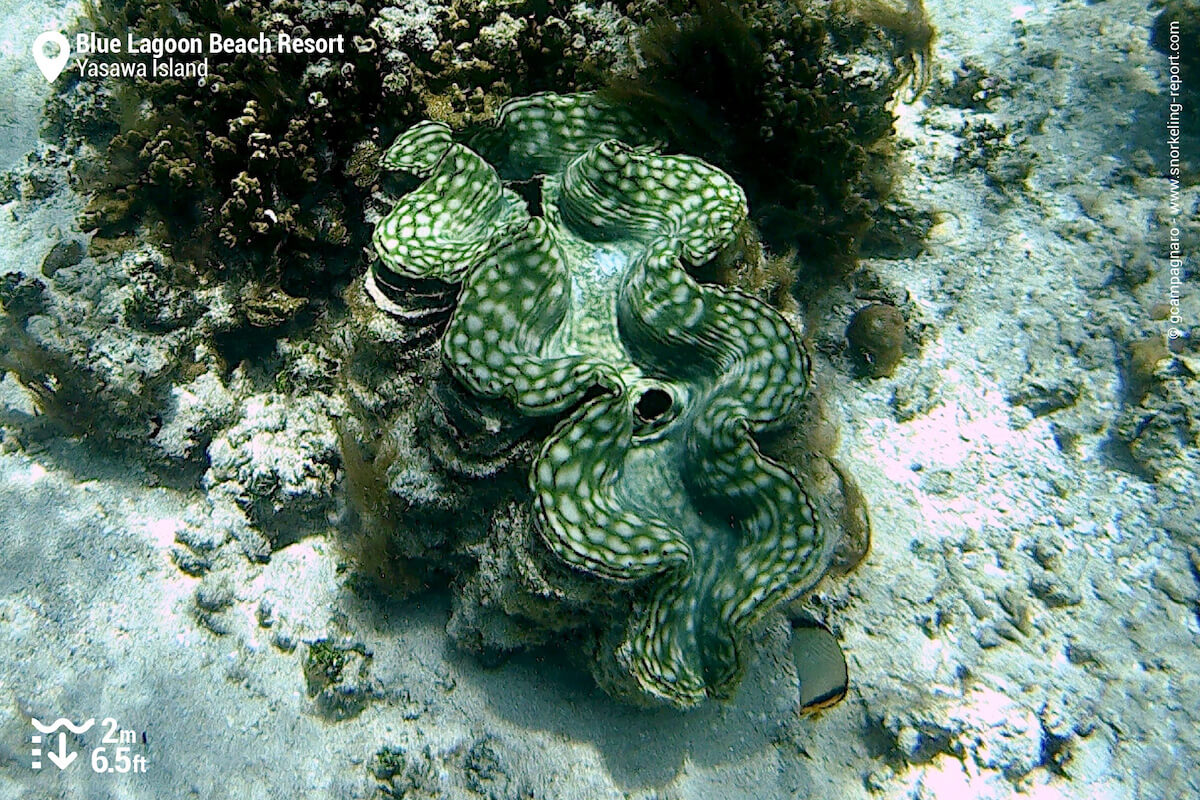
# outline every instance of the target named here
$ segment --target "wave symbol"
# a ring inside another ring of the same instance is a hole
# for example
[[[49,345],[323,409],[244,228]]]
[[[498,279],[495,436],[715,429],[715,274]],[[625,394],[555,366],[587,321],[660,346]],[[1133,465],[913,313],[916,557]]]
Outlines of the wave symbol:
[[[54,732],[60,727],[65,727],[75,734],[82,734],[91,728],[95,723],[95,719],[91,718],[77,727],[71,721],[65,718],[60,718],[50,725],[45,725],[35,718],[30,718],[34,727],[43,734],[49,734]]]

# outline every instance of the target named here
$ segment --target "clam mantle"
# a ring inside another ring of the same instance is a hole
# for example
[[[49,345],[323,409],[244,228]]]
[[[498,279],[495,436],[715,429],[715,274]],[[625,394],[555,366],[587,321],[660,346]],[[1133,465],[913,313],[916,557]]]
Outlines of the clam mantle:
[[[373,240],[379,258],[368,275],[366,288],[382,309],[402,315],[403,286],[432,281],[460,287],[440,344],[444,365],[479,402],[505,402],[520,416],[556,419],[528,474],[534,527],[554,559],[593,579],[633,587],[628,616],[609,656],[644,699],[684,707],[733,693],[744,670],[743,639],[767,612],[811,589],[829,568],[834,548],[798,475],[762,452],[759,438],[796,413],[808,390],[810,361],[791,325],[774,308],[740,291],[698,281],[691,273],[734,244],[747,216],[746,197],[730,176],[694,157],[660,154],[629,120],[591,95],[540,94],[505,103],[493,125],[462,143],[445,124],[424,121],[401,135],[382,160],[385,167],[424,179],[377,224]]]

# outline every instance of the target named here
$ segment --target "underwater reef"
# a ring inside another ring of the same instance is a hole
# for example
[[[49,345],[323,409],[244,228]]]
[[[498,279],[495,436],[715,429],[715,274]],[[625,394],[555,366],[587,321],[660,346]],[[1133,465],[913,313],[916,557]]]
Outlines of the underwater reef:
[[[684,706],[734,690],[756,625],[862,555],[868,540],[864,503],[829,455],[837,436],[809,382],[803,322],[811,296],[854,265],[874,219],[891,228],[891,100],[906,87],[921,88],[932,32],[919,5],[637,2],[621,8],[562,2],[497,4],[457,0],[409,5],[134,0],[93,4],[79,26],[151,36],[344,33],[351,49],[342,61],[301,57],[213,59],[209,80],[90,82],[67,73],[48,106],[46,134],[58,141],[31,163],[33,177],[69,160],[72,188],[88,196],[79,238],[63,237],[41,269],[5,277],[2,362],[34,396],[42,416],[25,422],[30,440],[62,427],[144,463],[166,485],[200,488],[222,532],[177,541],[171,557],[187,575],[208,575],[231,540],[253,562],[332,526],[352,529],[354,573],[395,594],[451,583],[455,607],[449,633],[466,649],[492,657],[564,636],[578,639],[599,682],[619,697]],[[549,318],[513,329],[509,313],[549,296],[477,297],[500,287],[473,281],[477,265],[519,221],[532,227],[509,246],[538,252],[563,238],[556,268],[617,305],[540,351],[533,344],[559,328]],[[391,232],[374,268],[364,255],[401,197],[437,204],[443,195],[477,211],[436,247],[416,215]],[[579,182],[616,180],[603,163],[622,159],[638,181],[703,182],[701,210],[664,193],[617,208],[611,191],[578,195]],[[445,147],[476,195],[416,181],[445,157]],[[610,456],[555,462],[570,418],[575,434]],[[598,266],[572,248],[588,237],[611,242],[595,286],[578,276]],[[558,497],[601,466],[612,471],[574,486],[595,519],[582,527]],[[597,518],[649,532],[595,543]],[[621,283],[618,266],[645,256],[656,266]],[[658,480],[678,489],[677,505],[659,508]],[[587,152],[593,165],[576,176],[568,166]],[[879,241],[915,240],[885,229]]]
[[[148,733],[152,768],[137,780],[154,796],[203,796],[657,798],[1199,796],[1197,703],[1198,495],[1197,186],[1186,181],[1173,218],[1161,146],[1168,77],[1154,18],[1195,3],[1023,4],[1014,19],[987,3],[934,6],[941,58],[919,103],[897,102],[894,133],[852,120],[886,120],[897,71],[922,84],[920,59],[893,55],[923,41],[929,26],[879,28],[824,2],[482,3],[418,0],[362,5],[310,0],[204,8],[281,27],[337,17],[375,41],[379,86],[323,98],[357,116],[339,128],[299,88],[343,62],[276,61],[279,87],[265,98],[220,62],[222,100],[186,84],[139,87],[61,78],[47,85],[28,59],[9,59],[14,119],[53,95],[47,143],[13,129],[30,158],[0,178],[1,469],[6,500],[1,614],[8,651],[0,676],[14,697],[0,723],[17,742],[37,719],[110,713]],[[261,189],[230,233],[286,208],[345,223],[345,244],[317,244],[300,233],[221,240],[220,214],[247,172]],[[236,147],[227,161],[175,157],[132,134],[145,95],[200,142],[225,136]],[[681,213],[672,191],[647,190],[646,204],[622,202],[620,160],[636,186],[711,180],[713,225]],[[34,795],[104,796],[114,778],[89,772],[8,772]],[[777,360],[743,333],[751,318],[770,323],[761,335],[812,367],[783,366],[780,395],[758,405],[751,384]],[[764,475],[808,500],[780,513],[755,482],[726,519],[709,493]],[[778,164],[818,169],[769,180],[763,129],[856,158],[785,153]],[[313,184],[259,167],[282,137],[317,154]],[[1167,340],[1169,223],[1181,229],[1181,338]],[[546,253],[532,313],[510,257],[524,244]],[[37,3],[10,9],[12,42],[67,6]],[[794,549],[758,592],[755,544],[775,541]],[[202,13],[187,0],[144,20],[145,30],[193,25]],[[863,486],[875,534],[872,557],[841,581],[866,544],[864,508],[831,452]],[[79,211],[125,197],[129,216],[79,231]],[[560,63],[498,65],[556,41],[570,51]],[[597,518],[622,514],[643,526],[650,554]],[[613,87],[628,79],[664,101],[639,110]],[[166,174],[147,167],[165,153],[180,193],[149,204]],[[867,89],[847,108],[822,90],[841,78]],[[740,313],[715,329],[703,310],[729,297]],[[703,309],[689,328],[664,286]],[[588,444],[557,462],[555,448],[577,433]],[[731,473],[719,470],[727,445],[748,454]],[[579,303],[569,290],[576,283],[614,304]],[[787,43],[756,32],[785,29],[813,34]],[[449,203],[470,195],[473,214],[451,218]],[[728,18],[748,37],[711,38]],[[654,74],[673,59],[698,76]],[[702,347],[678,346],[680,331],[703,334]],[[254,101],[253,129],[230,125]],[[199,217],[174,212],[198,197]],[[717,382],[714,357],[734,371]],[[529,68],[528,86],[503,82]]]
[[[401,136],[383,158],[384,165],[424,179],[378,222],[373,240],[379,257],[368,276],[367,291],[381,308],[410,323],[422,318],[404,309],[412,283],[458,287],[438,348],[460,410],[430,421],[454,448],[442,466],[504,458],[496,439],[514,453],[509,466],[527,473],[528,490],[512,493],[521,515],[514,523],[512,506],[500,506],[488,527],[508,529],[505,537],[475,544],[486,550],[513,538],[544,586],[487,587],[507,597],[503,613],[536,632],[537,619],[560,605],[593,629],[592,668],[602,686],[622,698],[684,707],[733,693],[745,667],[744,640],[763,617],[812,588],[844,553],[845,532],[811,496],[804,460],[771,458],[770,435],[784,429],[794,437],[809,387],[809,359],[796,332],[780,312],[742,291],[698,282],[690,274],[738,244],[748,214],[744,193],[728,176],[697,158],[656,153],[632,118],[590,94],[542,94],[505,103],[493,127],[474,136],[483,152],[495,153],[495,167],[438,121],[420,123]],[[535,184],[535,216],[512,186]],[[485,413],[498,438],[474,436]],[[539,433],[554,425],[544,439],[499,433],[507,428]],[[502,560],[512,552],[505,546],[490,556]],[[517,641],[492,641],[491,647],[512,647]]]
[[[96,232],[90,244],[93,254],[120,253],[136,239],[161,245],[180,266],[181,280],[236,282],[241,286],[239,307],[249,325],[267,329],[294,319],[310,299],[323,300],[349,279],[369,234],[360,214],[375,180],[381,143],[417,120],[430,116],[460,123],[489,114],[513,93],[570,85],[610,67],[618,56],[608,50],[623,22],[610,13],[577,13],[569,2],[498,4],[468,0],[430,4],[421,15],[379,0],[351,4],[266,0],[230,5],[209,1],[98,0],[79,23],[84,29],[121,35],[185,37],[219,32],[227,36],[345,36],[346,52],[331,59],[292,54],[212,56],[207,81],[142,78],[102,84],[68,73],[65,91],[50,106],[51,130],[101,149],[81,170],[81,190],[93,196],[80,225]]]
[[[138,240],[157,244],[180,266],[174,280],[236,282],[245,326],[275,329],[340,291],[358,270],[371,232],[359,213],[379,181],[378,156],[397,132],[427,117],[461,127],[488,119],[505,99],[541,91],[605,90],[610,102],[624,106],[676,152],[692,153],[727,171],[746,189],[761,234],[780,256],[792,249],[812,275],[847,273],[874,219],[882,216],[891,180],[891,99],[907,86],[924,84],[933,32],[918,1],[900,7],[877,2],[791,3],[680,3],[646,0],[625,6],[464,0],[425,3],[416,9],[379,0],[347,5],[299,0],[262,0],[230,5],[203,0],[96,0],[78,25],[102,33],[182,37],[218,31],[225,35],[345,36],[348,52],[333,59],[281,54],[266,60],[251,54],[212,57],[207,81],[132,79],[107,84],[85,80],[70,70],[49,110],[50,130],[80,154],[79,189],[92,197],[81,221],[94,255],[118,254]]]
[[[379,322],[358,342],[359,287],[374,221],[387,210],[398,179],[380,170],[379,159],[397,133],[425,118],[449,124],[499,168],[505,159],[488,144],[488,118],[513,95],[595,88],[662,151],[695,154],[727,173],[746,191],[750,215],[738,235],[741,256],[704,264],[705,278],[743,289],[789,313],[805,313],[827,256],[845,270],[862,238],[865,217],[829,212],[833,207],[877,210],[885,238],[893,236],[896,209],[879,205],[887,166],[892,95],[922,75],[921,54],[932,34],[918,7],[831,3],[681,4],[648,0],[621,8],[560,2],[500,4],[447,0],[413,8],[379,3],[253,2],[234,6],[137,0],[91,4],[79,26],[102,32],[126,28],[139,35],[190,35],[210,29],[233,35],[262,31],[315,35],[344,32],[351,49],[343,62],[293,57],[213,59],[206,85],[187,80],[95,82],[67,72],[48,102],[46,136],[58,141],[31,157],[29,176],[4,185],[27,202],[55,189],[50,175],[67,163],[70,187],[88,197],[79,237],[63,236],[42,268],[12,274],[4,298],[5,364],[39,400],[39,431],[55,426],[119,447],[172,484],[202,483],[235,500],[252,528],[271,528],[275,512],[296,505],[291,534],[267,531],[241,538],[255,559],[309,531],[294,520],[321,521],[337,507],[344,476],[380,454],[355,452],[349,435],[330,453],[329,431],[346,430],[342,401],[388,418],[401,388],[437,397],[437,408],[459,408],[456,393],[429,364],[430,333],[411,325],[385,345]],[[433,324],[446,320],[452,295],[443,281],[405,283],[405,312]],[[661,83],[656,59],[685,60],[696,46],[709,55],[697,62],[739,84]],[[798,191],[772,199],[752,176],[781,138],[795,142],[772,175]],[[356,389],[367,356],[407,365],[371,398]],[[269,431],[297,466],[285,476],[251,447],[257,431]],[[793,239],[766,239],[773,215],[784,206],[799,214],[787,227]],[[725,42],[707,39],[715,24],[733,19],[746,36]],[[412,479],[430,493],[456,490],[430,485],[415,466]],[[674,96],[674,117],[646,96]],[[733,125],[727,113],[743,113],[755,124]],[[711,134],[696,138],[694,122],[711,126]],[[299,446],[302,431],[313,433],[313,448]],[[533,185],[517,181],[511,189],[527,196]],[[777,75],[781,58],[794,67]]]

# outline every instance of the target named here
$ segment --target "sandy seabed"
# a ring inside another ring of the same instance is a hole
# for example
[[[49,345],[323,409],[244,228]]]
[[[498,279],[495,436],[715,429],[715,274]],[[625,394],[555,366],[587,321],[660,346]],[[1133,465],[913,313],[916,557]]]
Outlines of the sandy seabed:
[[[1200,796],[1200,678],[1197,674],[1200,463],[1193,438],[1135,464],[1117,429],[1130,401],[1122,370],[1129,343],[1166,329],[1150,315],[1170,291],[1164,243],[1171,224],[1183,229],[1183,256],[1195,269],[1197,189],[1184,189],[1179,215],[1170,210],[1165,179],[1166,59],[1147,45],[1152,12],[1132,1],[1039,3],[933,1],[927,7],[939,34],[932,90],[898,111],[898,142],[907,168],[896,200],[935,221],[923,253],[910,259],[866,259],[863,272],[882,291],[904,298],[918,348],[890,378],[852,381],[830,353],[864,294],[863,280],[830,297],[818,341],[819,379],[843,428],[840,457],[862,484],[875,530],[873,552],[857,573],[828,590],[853,679],[848,700],[815,720],[792,717],[767,665],[756,664],[734,701],[684,715],[619,707],[553,653],[530,652],[491,670],[453,649],[444,631],[450,600],[434,593],[386,610],[364,607],[343,590],[337,547],[323,534],[304,537],[259,564],[235,557],[218,561],[203,582],[182,572],[169,556],[177,540],[202,538],[214,521],[202,494],[152,487],[137,468],[69,437],[48,437],[30,446],[17,430],[35,412],[30,396],[10,378],[1,383],[5,428],[0,475],[0,798],[371,797],[378,793],[377,753],[394,752],[413,775],[408,797],[583,799],[632,798],[1167,798]],[[48,87],[27,56],[28,41],[74,15],[71,5],[3,1],[0,37],[0,167],[21,171],[38,145],[38,120]],[[58,237],[74,232],[81,201],[61,182],[34,203],[17,197],[0,207],[0,272],[35,273]],[[372,654],[366,708],[348,720],[331,721],[305,691],[304,643],[331,636],[355,640]],[[139,734],[129,753],[146,757],[145,773],[95,773],[89,760],[102,725],[69,741],[84,755],[68,768],[33,767],[33,717],[45,723],[59,717],[109,719]],[[1186,413],[1196,418],[1196,356],[1184,354],[1165,367]],[[1194,282],[1188,281],[1179,308],[1192,326],[1200,320]],[[954,94],[967,74],[986,76],[974,98]],[[979,130],[1002,131],[1000,145],[981,146]],[[1145,268],[1140,282],[1120,279],[1136,263]]]

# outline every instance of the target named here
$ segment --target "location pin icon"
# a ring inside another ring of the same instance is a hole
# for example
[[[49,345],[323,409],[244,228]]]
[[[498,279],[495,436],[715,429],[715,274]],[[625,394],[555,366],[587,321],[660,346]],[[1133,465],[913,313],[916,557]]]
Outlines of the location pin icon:
[[[64,68],[70,55],[70,49],[68,40],[63,34],[57,31],[48,31],[38,35],[33,44],[33,56],[38,67],[49,83],[54,81]],[[56,55],[52,57],[46,55],[45,48],[48,43],[55,43],[59,47]]]

